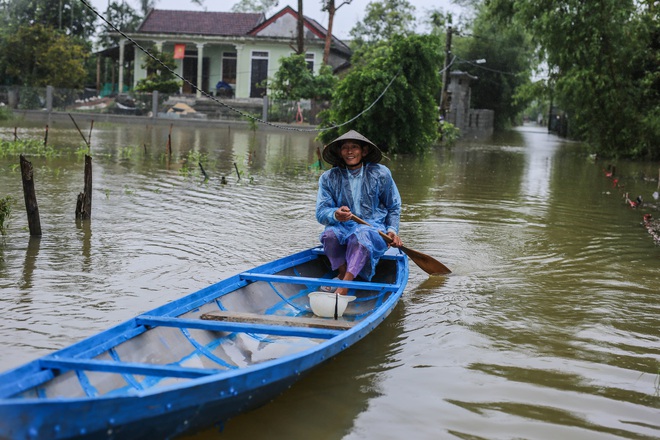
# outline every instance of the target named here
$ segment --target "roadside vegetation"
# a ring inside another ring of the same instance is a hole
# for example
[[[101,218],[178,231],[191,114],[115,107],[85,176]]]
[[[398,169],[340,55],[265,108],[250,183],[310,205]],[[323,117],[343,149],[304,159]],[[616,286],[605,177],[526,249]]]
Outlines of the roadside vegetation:
[[[367,4],[364,18],[352,28],[350,45],[354,52],[349,69],[334,75],[326,65],[317,76],[308,71],[304,58],[304,41],[291,39],[294,52],[267,83],[272,97],[294,100],[313,99],[329,103],[321,116],[321,139],[326,141],[349,126],[364,133],[391,153],[419,154],[430,147],[457,134],[453,126],[440,126],[440,105],[443,69],[460,70],[478,78],[472,84],[472,107],[495,110],[495,130],[503,130],[520,123],[523,114],[538,113],[546,118],[561,117],[566,122],[560,134],[587,143],[593,152],[604,157],[625,157],[650,160],[660,160],[660,11],[655,0],[603,0],[597,3],[572,0],[541,2],[533,0],[461,0],[468,13],[458,18],[440,9],[424,10],[421,22],[412,3],[406,0],[374,0]],[[116,45],[119,37],[100,27],[98,17],[80,0],[7,0],[0,5],[0,77],[6,86],[81,88],[96,81],[96,50]],[[158,7],[158,0],[140,2],[140,11],[119,0],[109,0],[106,11],[99,11],[122,31],[135,31],[150,8]],[[163,69],[149,69],[154,74],[135,87],[144,90],[172,90],[177,83]],[[278,3],[273,0],[244,0],[234,5],[234,11],[274,13]],[[342,20],[342,2],[323,0],[317,6],[335,20]]]

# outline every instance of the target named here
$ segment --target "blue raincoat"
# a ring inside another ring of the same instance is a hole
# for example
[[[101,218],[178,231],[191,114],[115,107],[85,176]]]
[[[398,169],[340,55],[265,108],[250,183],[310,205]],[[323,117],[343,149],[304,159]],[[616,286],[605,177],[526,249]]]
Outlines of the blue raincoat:
[[[354,234],[360,244],[370,251],[370,260],[358,275],[369,281],[373,277],[377,262],[387,250],[387,242],[379,235],[378,230],[386,232],[393,231],[398,234],[400,218],[401,197],[389,169],[377,163],[365,163],[358,173],[354,174],[346,168],[335,167],[323,173],[320,178],[316,206],[317,221],[333,231],[341,244],[345,244],[349,236]],[[348,206],[353,214],[369,223],[371,227],[359,224],[353,221],[340,222],[335,219],[334,212],[342,206]]]

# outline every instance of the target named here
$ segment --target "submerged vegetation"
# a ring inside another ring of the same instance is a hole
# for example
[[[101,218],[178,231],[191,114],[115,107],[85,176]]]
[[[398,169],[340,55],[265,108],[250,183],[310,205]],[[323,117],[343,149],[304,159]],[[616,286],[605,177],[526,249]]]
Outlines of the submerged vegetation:
[[[6,196],[0,199],[0,235],[6,235],[8,225],[11,215],[12,210],[12,206],[15,202],[15,199],[11,196]]]

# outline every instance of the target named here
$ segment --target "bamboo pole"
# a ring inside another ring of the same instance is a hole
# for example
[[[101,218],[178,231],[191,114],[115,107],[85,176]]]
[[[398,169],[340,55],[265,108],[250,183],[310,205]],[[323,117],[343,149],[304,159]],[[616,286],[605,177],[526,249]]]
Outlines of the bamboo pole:
[[[93,118],[91,121],[91,122],[88,139],[88,148],[91,153],[91,141],[92,133],[94,122]]]
[[[83,139],[88,148],[89,151],[90,147],[91,149],[89,141],[87,140],[77,124],[75,120],[71,114],[69,113],[68,113],[76,128]]]

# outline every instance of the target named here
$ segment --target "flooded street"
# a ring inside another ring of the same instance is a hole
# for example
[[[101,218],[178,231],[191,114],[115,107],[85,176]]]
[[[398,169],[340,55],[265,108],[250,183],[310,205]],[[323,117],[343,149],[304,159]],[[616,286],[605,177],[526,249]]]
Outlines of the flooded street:
[[[189,438],[194,439],[487,439],[659,439],[660,435],[660,248],[640,224],[646,211],[660,217],[657,206],[634,209],[624,203],[624,192],[657,205],[651,194],[658,189],[658,164],[596,161],[579,144],[561,140],[531,124],[485,142],[465,142],[418,157],[393,156],[383,163],[391,169],[403,199],[400,235],[406,246],[433,256],[455,272],[447,277],[430,277],[411,262],[407,291],[391,316],[363,341],[315,370],[272,403]],[[171,137],[172,157],[166,153],[169,126],[119,126],[98,124],[92,134],[93,194],[91,222],[75,222],[76,197],[83,189],[84,157],[77,153],[32,158],[43,237],[29,239],[17,156],[0,156],[0,198],[10,194],[17,199],[6,236],[0,238],[0,368],[5,371],[241,271],[315,245],[322,228],[313,216],[318,181],[316,133],[259,128],[174,128]],[[50,145],[84,145],[77,130],[64,122],[50,131]],[[44,138],[42,126],[19,128],[18,137]],[[1,139],[13,139],[14,127],[0,128]],[[603,171],[615,164],[618,185]]]

